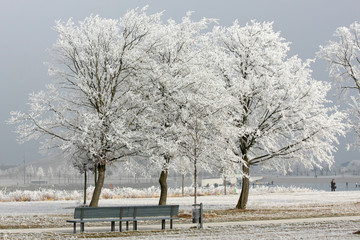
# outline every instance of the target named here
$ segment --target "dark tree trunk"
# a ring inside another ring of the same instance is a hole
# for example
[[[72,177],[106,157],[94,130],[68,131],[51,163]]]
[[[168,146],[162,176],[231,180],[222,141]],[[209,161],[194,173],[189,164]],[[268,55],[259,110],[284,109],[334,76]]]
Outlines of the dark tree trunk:
[[[167,182],[168,171],[167,170],[163,170],[161,173],[159,180],[159,182],[161,190],[159,202],[159,205],[166,205],[167,199],[167,189],[168,191]]]
[[[244,163],[242,167],[243,171],[242,184],[242,189],[238,202],[236,206],[237,209],[246,209],[246,206],[248,201],[250,182],[250,165],[245,165]]]
[[[92,198],[90,203],[90,207],[97,207],[99,201],[102,188],[104,184],[106,168],[106,165],[102,164],[99,164],[97,167],[98,174],[98,178],[97,178],[95,187]]]
[[[87,189],[87,170],[85,170],[84,173],[84,200],[83,204],[86,205],[86,201]]]
[[[96,186],[97,185],[98,173],[98,164],[94,164],[94,185]]]
[[[198,185],[197,180],[197,167],[196,162],[197,164],[197,160],[195,157],[194,166],[194,204],[197,204],[197,183]]]
[[[182,197],[184,197],[184,182],[185,176],[186,175],[182,174]]]

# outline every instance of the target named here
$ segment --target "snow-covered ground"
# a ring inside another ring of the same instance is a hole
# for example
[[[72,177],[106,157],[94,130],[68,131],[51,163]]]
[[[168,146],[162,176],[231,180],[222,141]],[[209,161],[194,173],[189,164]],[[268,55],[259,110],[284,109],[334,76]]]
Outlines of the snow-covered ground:
[[[330,192],[307,189],[295,188],[257,187],[251,189],[248,204],[249,209],[292,207],[302,207],[308,205],[323,205],[360,202],[360,191],[352,191]],[[68,214],[72,213],[74,207],[80,205],[82,200],[82,195],[75,191],[75,197],[73,196],[74,192],[61,191],[64,199],[72,199],[66,200],[26,201],[10,201],[0,200],[0,216],[12,215],[37,214]],[[158,204],[158,188],[152,188],[143,190],[126,188],[124,189],[115,189],[113,195],[109,194],[109,189],[104,190],[99,205],[103,206],[120,205],[129,205]],[[205,209],[230,209],[235,207],[239,196],[232,191],[227,195],[220,195],[221,191],[208,190],[205,188],[199,190],[200,196],[197,197],[197,203],[203,202]],[[188,189],[186,197],[169,197],[167,204],[180,204],[180,210],[190,210],[195,199],[189,195],[190,191]],[[34,195],[33,199],[41,199],[43,194],[48,194],[49,191],[54,192],[54,195],[59,194],[54,190],[49,190],[44,189],[37,191],[17,191],[16,195]],[[169,191],[171,196],[176,194],[179,190]]]
[[[198,201],[203,203],[206,211],[205,218],[205,229],[200,230],[189,227],[190,219],[181,220],[175,224],[175,231],[144,231],[121,233],[100,232],[100,233],[89,232],[84,235],[71,235],[71,226],[64,221],[72,217],[74,207],[80,204],[79,200],[39,201],[21,202],[0,202],[0,227],[2,231],[0,239],[75,239],[81,237],[108,237],[112,239],[119,237],[125,237],[129,239],[360,239],[359,235],[352,233],[360,229],[360,191],[333,192],[317,191],[289,188],[256,188],[250,192],[248,207],[248,211],[235,211],[234,208],[238,200],[239,194],[198,196]],[[100,206],[123,205],[145,205],[158,203],[158,197],[149,197],[101,199]],[[168,204],[179,204],[181,213],[185,215],[190,212],[194,199],[191,195],[184,197],[168,197]],[[31,233],[27,228],[39,228],[40,226],[48,228],[43,232]],[[25,228],[12,233],[10,228]],[[291,219],[303,218],[305,220],[277,220],[278,219]],[[347,219],[328,217],[349,216]],[[61,226],[66,228],[54,230]],[[31,223],[32,227],[25,225]],[[310,222],[309,219],[316,219]]]

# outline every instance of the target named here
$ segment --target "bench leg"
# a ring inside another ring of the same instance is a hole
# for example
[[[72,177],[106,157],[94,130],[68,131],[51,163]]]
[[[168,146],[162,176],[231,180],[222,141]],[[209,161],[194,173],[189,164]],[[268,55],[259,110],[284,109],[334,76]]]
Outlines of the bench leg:
[[[170,219],[170,229],[173,229],[173,219]]]
[[[73,225],[73,232],[75,235],[76,231],[76,222],[74,222]]]
[[[115,231],[115,222],[113,221],[111,221],[111,230],[112,232]]]
[[[83,232],[84,232],[84,222],[81,222],[80,225],[80,231]]]
[[[162,222],[162,230],[165,230],[165,219],[163,219]]]
[[[133,221],[133,230],[137,230],[137,221]]]
[[[122,232],[122,221],[120,221],[119,224],[119,232]]]
[[[130,222],[126,221],[126,229],[128,232],[129,228],[129,223]]]

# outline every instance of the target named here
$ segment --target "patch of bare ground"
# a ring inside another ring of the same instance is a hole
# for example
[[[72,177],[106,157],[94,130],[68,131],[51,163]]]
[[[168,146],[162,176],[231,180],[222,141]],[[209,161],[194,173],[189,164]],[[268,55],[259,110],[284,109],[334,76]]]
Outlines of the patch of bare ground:
[[[23,216],[0,216],[0,229],[15,229],[38,228],[44,228],[63,227],[65,222],[73,216],[67,215],[25,215]]]
[[[111,238],[109,239],[117,238],[140,237],[145,238],[143,237],[149,236],[160,235],[164,233],[164,231],[157,230],[159,231],[139,231],[117,232],[89,232],[73,234],[67,233],[53,233],[49,232],[37,233],[26,233],[26,239],[47,240],[73,239],[96,239]],[[24,240],[24,234],[18,233],[14,233],[8,234],[0,233],[0,239]],[[171,233],[173,236],[182,234],[181,230],[171,230]]]
[[[153,231],[138,231],[118,232],[104,232],[92,233],[86,232],[88,233],[82,233],[77,235],[77,238],[82,239],[82,238],[86,239],[91,238],[115,238],[126,237],[149,236],[155,235],[163,233],[163,231],[161,230],[155,230],[157,231],[151,230]],[[171,230],[171,231],[173,235],[180,234],[180,230],[178,230],[174,229],[176,230]]]

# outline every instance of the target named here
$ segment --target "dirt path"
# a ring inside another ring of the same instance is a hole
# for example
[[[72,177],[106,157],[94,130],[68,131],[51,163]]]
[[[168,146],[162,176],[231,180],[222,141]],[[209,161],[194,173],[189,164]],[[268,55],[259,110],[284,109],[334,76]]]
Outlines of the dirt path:
[[[330,217],[304,218],[287,219],[265,220],[238,221],[218,222],[204,222],[204,229],[216,227],[231,226],[259,225],[280,224],[312,223],[323,222],[346,221],[360,221],[360,215],[358,216],[352,216]],[[73,227],[64,227],[62,228],[58,227],[56,228],[29,228],[7,229],[1,229],[2,233],[41,233],[45,232],[60,233],[73,233]],[[155,231],[160,230],[162,224],[153,224],[151,225],[138,223],[138,227],[139,231]],[[86,232],[110,232],[110,223],[109,226],[93,226],[85,227]],[[189,223],[178,223],[174,222],[174,230],[194,228],[198,225]],[[79,224],[76,229],[79,233]],[[166,227],[168,228],[168,224]]]

